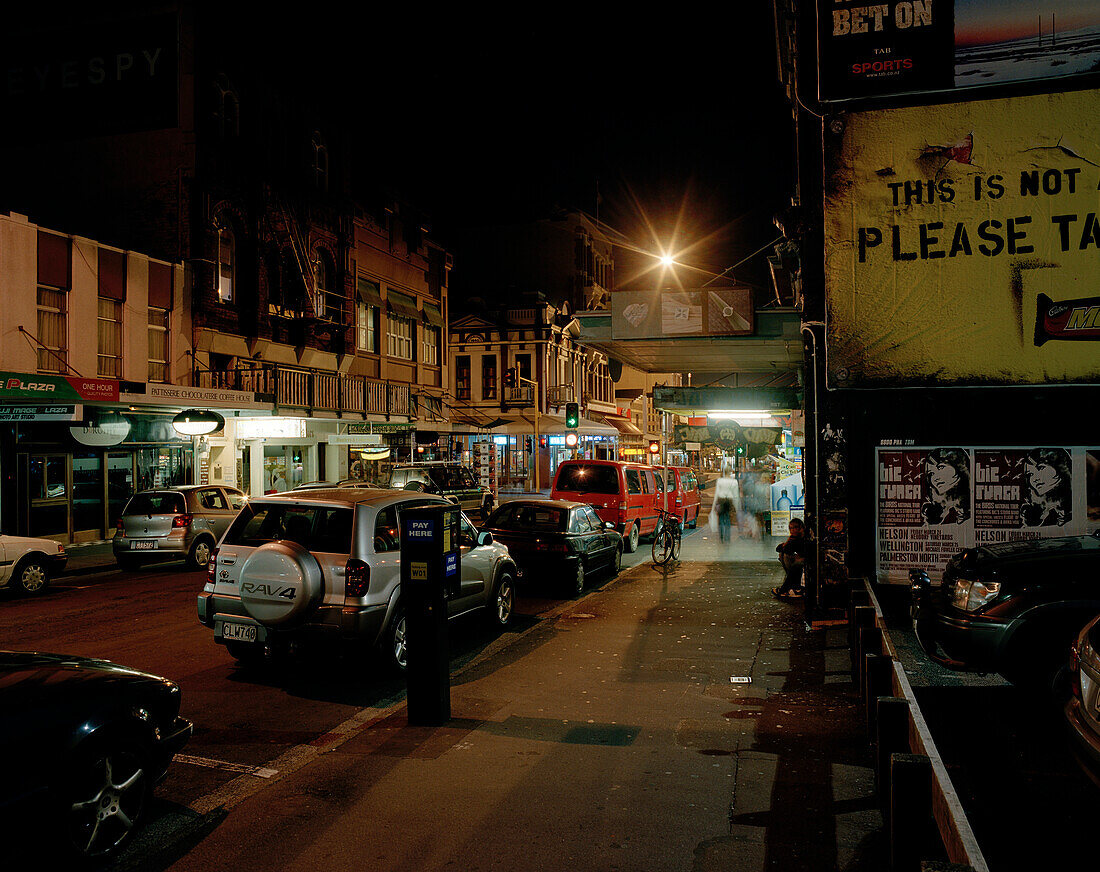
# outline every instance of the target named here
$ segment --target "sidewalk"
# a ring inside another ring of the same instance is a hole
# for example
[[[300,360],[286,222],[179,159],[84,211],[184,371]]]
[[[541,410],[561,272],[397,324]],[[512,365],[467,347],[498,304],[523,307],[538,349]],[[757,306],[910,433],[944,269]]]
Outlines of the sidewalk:
[[[852,684],[845,626],[808,627],[801,608],[770,596],[782,570],[773,558],[751,562],[718,561],[718,544],[701,528],[685,537],[681,562],[663,570],[645,562],[489,649],[451,678],[452,721],[439,728],[411,727],[399,703],[344,734],[335,729],[311,764],[288,773],[263,790],[225,806],[226,816],[211,833],[170,868],[180,870],[277,868],[313,872],[318,868],[392,870],[650,870],[654,872],[816,872],[820,870],[881,870],[889,867],[859,696]],[[741,542],[731,548],[766,550],[767,543]]]

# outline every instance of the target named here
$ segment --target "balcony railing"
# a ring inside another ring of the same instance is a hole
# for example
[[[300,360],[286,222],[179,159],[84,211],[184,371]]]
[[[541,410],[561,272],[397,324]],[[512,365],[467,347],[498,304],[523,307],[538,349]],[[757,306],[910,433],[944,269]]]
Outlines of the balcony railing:
[[[563,406],[567,403],[574,401],[574,391],[572,385],[558,385],[547,388],[547,405],[551,407]]]
[[[271,365],[260,368],[217,371],[203,371],[196,373],[196,386],[250,392],[272,397],[276,406],[298,409],[385,415],[415,416],[415,403],[408,384],[393,384],[380,380],[331,372]]]
[[[529,407],[534,405],[534,390],[532,386],[526,385],[518,387],[504,387],[503,392],[503,401],[504,405],[514,407]]]

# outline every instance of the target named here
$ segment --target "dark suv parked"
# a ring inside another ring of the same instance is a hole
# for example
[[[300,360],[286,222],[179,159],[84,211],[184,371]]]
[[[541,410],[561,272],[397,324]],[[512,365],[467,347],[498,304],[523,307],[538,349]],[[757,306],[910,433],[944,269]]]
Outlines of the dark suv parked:
[[[953,669],[980,672],[997,672],[1013,683],[1049,682],[1059,670],[1081,628],[1100,611],[1100,539],[1096,534],[1001,543],[965,550],[950,560],[939,584],[934,584],[925,571],[910,571],[913,598],[912,616],[919,643],[932,660]]]
[[[493,510],[494,500],[492,492],[479,484],[471,469],[459,463],[437,462],[396,465],[392,469],[389,484],[391,488],[421,491],[442,496],[457,504],[467,513],[479,512],[482,520],[487,519]]]

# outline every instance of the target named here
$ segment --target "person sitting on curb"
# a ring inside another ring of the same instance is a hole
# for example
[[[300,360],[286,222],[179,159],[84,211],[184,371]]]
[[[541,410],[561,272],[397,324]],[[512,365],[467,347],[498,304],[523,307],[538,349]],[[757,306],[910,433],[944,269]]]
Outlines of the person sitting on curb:
[[[808,534],[802,519],[792,518],[789,523],[789,537],[775,548],[779,555],[779,559],[785,570],[783,586],[771,589],[774,595],[781,598],[802,596],[802,577],[812,543],[812,536]]]

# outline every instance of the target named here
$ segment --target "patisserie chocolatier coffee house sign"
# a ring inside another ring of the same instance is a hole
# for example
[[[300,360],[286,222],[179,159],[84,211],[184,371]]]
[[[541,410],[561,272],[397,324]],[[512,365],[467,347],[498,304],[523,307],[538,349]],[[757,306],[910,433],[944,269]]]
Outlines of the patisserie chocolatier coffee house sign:
[[[1093,122],[1100,112],[1100,91],[1085,90],[987,101],[851,113],[827,158],[826,221],[826,286],[829,330],[828,377],[832,386],[1093,383],[1100,375],[1100,214],[1100,151]]]

